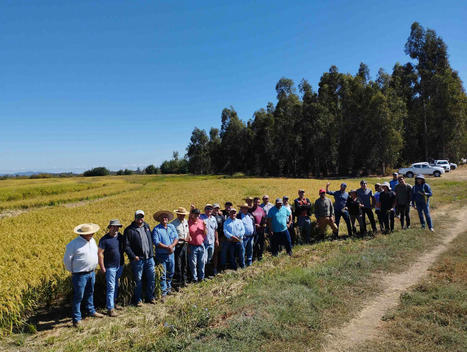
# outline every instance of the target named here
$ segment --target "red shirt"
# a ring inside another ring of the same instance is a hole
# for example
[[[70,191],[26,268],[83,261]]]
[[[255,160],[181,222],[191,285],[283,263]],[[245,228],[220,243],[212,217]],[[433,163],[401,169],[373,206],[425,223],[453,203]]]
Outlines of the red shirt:
[[[199,218],[195,221],[189,220],[188,223],[189,229],[189,233],[191,238],[189,242],[188,241],[189,244],[198,246],[203,244],[205,237],[206,239],[205,228],[205,222]]]
[[[264,210],[259,206],[250,213],[253,215],[255,219],[255,223],[259,225],[263,224],[265,222],[266,214]]]

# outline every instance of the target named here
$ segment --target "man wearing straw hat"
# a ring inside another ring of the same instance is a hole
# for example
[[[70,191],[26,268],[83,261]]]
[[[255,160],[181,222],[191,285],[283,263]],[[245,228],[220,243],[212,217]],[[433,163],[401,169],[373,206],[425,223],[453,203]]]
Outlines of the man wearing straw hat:
[[[156,263],[162,265],[163,269],[160,280],[162,295],[162,301],[166,295],[171,293],[171,284],[174,273],[175,262],[174,257],[175,246],[177,245],[178,239],[178,235],[174,226],[168,222],[174,218],[174,215],[170,211],[164,210],[156,212],[153,216],[154,218],[160,225],[155,226],[152,233],[153,242],[156,249]]]
[[[175,267],[174,282],[176,290],[180,287],[185,287],[188,280],[188,251],[187,253],[188,244],[187,246],[189,233],[188,222],[185,218],[189,213],[184,207],[180,207],[173,212],[176,214],[177,218],[170,223],[175,227],[178,235],[178,241],[174,251]]]
[[[82,318],[80,308],[82,302],[84,301],[85,307],[90,317],[103,318],[102,314],[96,312],[93,301],[93,297],[95,280],[95,269],[98,263],[98,251],[96,243],[92,236],[101,229],[98,225],[89,223],[79,225],[74,228],[74,232],[80,235],[67,244],[64,256],[64,264],[66,269],[72,273],[73,296],[72,305],[72,312],[73,326],[78,326]]]
[[[105,274],[106,284],[106,305],[109,316],[114,317],[118,316],[114,309],[121,309],[115,305],[118,295],[118,281],[123,271],[124,259],[124,240],[123,236],[118,230],[123,226],[118,219],[110,220],[108,227],[109,232],[100,239],[98,249],[99,264],[101,271]]]
[[[206,237],[204,241],[205,253],[205,274],[208,264],[211,269],[210,273],[214,276],[217,275],[217,268],[213,265],[212,261],[214,254],[215,247],[219,247],[218,230],[218,226],[216,218],[212,215],[213,209],[213,204],[206,204],[204,209],[205,213],[200,215],[200,219],[204,221],[206,226],[207,233]]]
[[[143,210],[137,210],[135,213],[135,220],[124,230],[125,246],[125,251],[130,259],[133,273],[133,278],[135,282],[134,299],[136,306],[141,307],[142,305],[142,277],[145,276],[146,282],[146,299],[148,303],[155,304],[154,296],[155,280],[154,266],[152,237],[150,227],[144,220],[145,215]]]

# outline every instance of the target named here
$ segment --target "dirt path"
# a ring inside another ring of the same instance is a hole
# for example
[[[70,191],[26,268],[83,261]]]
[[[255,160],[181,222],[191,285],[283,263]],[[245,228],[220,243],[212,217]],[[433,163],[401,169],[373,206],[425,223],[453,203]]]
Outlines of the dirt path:
[[[424,254],[406,271],[401,273],[389,275],[381,278],[384,289],[383,293],[374,298],[358,315],[345,325],[330,331],[325,345],[322,351],[329,352],[340,352],[347,351],[366,341],[377,337],[381,332],[383,321],[381,320],[384,314],[390,309],[398,305],[400,295],[410,287],[415,284],[427,274],[429,269],[436,260],[439,255],[447,249],[448,244],[467,228],[462,220],[467,217],[467,208],[463,208],[453,214],[455,218],[459,220],[449,233],[443,238],[441,243],[430,251]]]

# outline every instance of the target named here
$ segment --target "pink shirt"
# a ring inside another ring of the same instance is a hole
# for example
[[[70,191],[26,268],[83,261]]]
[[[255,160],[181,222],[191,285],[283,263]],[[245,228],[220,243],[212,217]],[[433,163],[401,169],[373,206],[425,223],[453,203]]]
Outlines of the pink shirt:
[[[252,215],[253,215],[255,219],[255,223],[259,225],[264,223],[265,222],[266,214],[264,210],[264,209],[259,206],[253,211],[252,210]]]
[[[189,242],[188,243],[192,245],[196,245],[197,246],[202,245],[206,237],[205,232],[205,222],[202,220],[198,218],[197,221],[192,221],[191,218],[188,222],[189,228],[189,233],[191,238]]]

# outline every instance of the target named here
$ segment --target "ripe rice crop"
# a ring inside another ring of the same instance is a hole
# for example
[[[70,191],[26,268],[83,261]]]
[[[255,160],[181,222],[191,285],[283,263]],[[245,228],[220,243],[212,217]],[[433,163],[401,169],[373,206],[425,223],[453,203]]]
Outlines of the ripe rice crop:
[[[43,208],[31,208],[29,212],[0,220],[0,235],[2,239],[0,250],[0,327],[4,333],[23,323],[25,315],[40,304],[52,300],[58,294],[63,294],[70,291],[69,273],[64,270],[62,260],[66,244],[75,237],[72,229],[80,223],[91,222],[99,224],[102,228],[95,236],[96,241],[105,234],[105,229],[110,219],[117,218],[126,226],[131,223],[135,209],[143,209],[147,215],[146,220],[152,228],[156,224],[151,215],[156,211],[166,209],[171,211],[179,206],[189,208],[191,203],[201,208],[207,203],[232,201],[235,206],[241,204],[246,196],[261,196],[267,193],[273,203],[276,197],[288,195],[292,203],[299,188],[304,188],[312,201],[316,200],[319,188],[325,187],[327,180],[321,180],[268,178],[269,179],[252,178],[238,179],[209,176],[176,176],[166,177],[158,176],[102,177],[92,180],[101,186],[108,183],[117,194],[107,196],[97,201],[74,207],[58,206]],[[36,190],[32,194],[45,201],[47,195],[42,195],[38,188],[42,187],[48,191],[54,179],[47,179],[43,184],[37,180],[0,181],[1,191],[7,191],[11,186],[10,194],[15,194],[15,188]],[[57,188],[70,195],[68,199],[73,199],[73,192],[67,193],[70,189],[76,189],[80,196],[93,195],[100,187],[80,188],[80,183],[90,179],[75,177],[57,183]],[[358,187],[358,180],[348,180],[348,189]],[[340,180],[331,181],[331,190],[339,188]],[[96,289],[95,296],[102,296],[103,285]],[[2,207],[8,210],[8,201],[4,200]],[[127,283],[127,293],[131,292],[131,284]],[[52,192],[48,196],[52,199],[57,195]],[[16,200],[12,200],[10,204],[16,205]],[[23,199],[25,205],[30,199]]]

